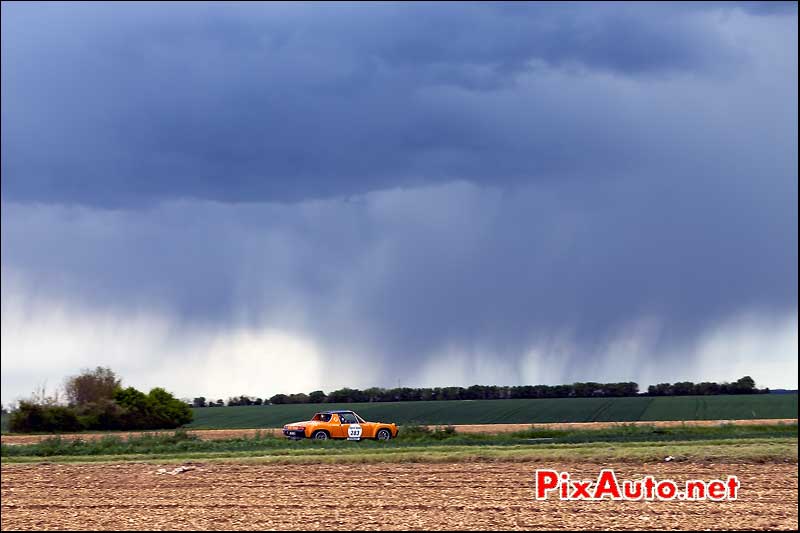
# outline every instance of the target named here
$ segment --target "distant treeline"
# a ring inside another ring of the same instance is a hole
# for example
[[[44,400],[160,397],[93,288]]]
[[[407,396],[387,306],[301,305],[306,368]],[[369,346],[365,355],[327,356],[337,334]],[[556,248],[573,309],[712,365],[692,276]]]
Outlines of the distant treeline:
[[[307,393],[277,394],[269,398],[260,398],[244,395],[228,398],[227,403],[221,399],[209,401],[204,397],[194,398],[192,405],[196,407],[221,407],[225,406],[299,404],[389,402],[410,401],[522,399],[549,398],[630,397],[639,396],[639,385],[634,382],[606,383],[581,382],[568,385],[487,386],[419,388],[400,387],[387,389],[375,387],[363,390],[347,388],[339,389],[327,394],[320,390]],[[645,395],[654,396],[709,395],[730,394],[749,394],[768,393],[770,389],[756,389],[753,378],[746,376],[733,383],[704,383],[681,382],[673,384],[666,383],[650,386]]]
[[[648,386],[647,396],[674,396],[697,395],[753,394],[770,393],[768,388],[760,389],[756,389],[754,380],[749,376],[745,376],[732,383],[724,383],[706,382],[696,383],[690,382],[664,383]]]

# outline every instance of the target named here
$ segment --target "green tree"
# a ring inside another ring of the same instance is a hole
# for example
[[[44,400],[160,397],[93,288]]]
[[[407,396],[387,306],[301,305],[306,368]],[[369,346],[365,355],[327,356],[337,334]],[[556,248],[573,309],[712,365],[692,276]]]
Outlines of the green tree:
[[[151,403],[152,412],[154,417],[158,422],[160,428],[172,428],[181,426],[192,421],[193,417],[192,413],[188,405],[184,402],[176,398],[164,389],[159,387],[155,387],[149,392],[148,397]]]
[[[288,403],[295,404],[304,404],[309,403],[309,396],[303,393],[298,393],[296,394],[291,394],[288,399]]]
[[[327,398],[326,392],[319,390],[309,393],[309,403],[324,403]]]
[[[755,388],[755,381],[749,376],[745,376],[737,380],[735,384],[737,392],[742,393],[753,393]]]
[[[123,424],[125,429],[172,429],[191,422],[193,415],[188,405],[160,387],[154,388],[147,395],[131,386],[124,389],[119,389],[115,395],[114,399],[125,411],[123,415]]]
[[[276,405],[285,404],[289,403],[289,398],[287,395],[283,394],[276,394],[270,398],[270,403]]]

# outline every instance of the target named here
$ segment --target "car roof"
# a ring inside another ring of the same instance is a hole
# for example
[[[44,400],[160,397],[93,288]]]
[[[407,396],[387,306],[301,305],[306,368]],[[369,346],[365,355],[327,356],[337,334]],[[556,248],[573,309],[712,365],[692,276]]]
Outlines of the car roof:
[[[335,410],[331,411],[324,411],[318,412],[321,414],[332,414],[351,413],[355,413],[351,410]]]

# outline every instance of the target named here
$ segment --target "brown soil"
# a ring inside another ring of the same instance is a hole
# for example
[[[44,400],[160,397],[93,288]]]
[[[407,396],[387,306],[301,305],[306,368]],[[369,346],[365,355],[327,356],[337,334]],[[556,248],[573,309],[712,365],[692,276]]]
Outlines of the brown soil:
[[[754,419],[750,420],[716,420],[676,421],[622,422],[557,423],[545,424],[535,424],[536,429],[599,429],[625,425],[632,425],[666,427],[673,427],[682,425],[693,426],[714,426],[725,423],[729,423],[737,425],[762,425],[782,423],[787,424],[796,424],[798,419]],[[242,437],[250,437],[259,432],[280,435],[281,429],[265,428],[263,429],[233,429],[193,430],[189,432],[203,439],[224,439]],[[454,426],[457,432],[466,433],[481,433],[488,434],[512,432],[531,428],[533,424],[484,424],[480,425],[458,425]],[[2,435],[0,439],[3,444],[15,445],[36,443],[53,435]],[[88,440],[101,438],[106,435],[112,435],[126,438],[131,435],[141,435],[143,432],[110,432],[103,433],[65,434],[60,438],[69,439],[79,439]],[[147,433],[161,433],[160,430]],[[442,426],[428,426],[432,428]]]
[[[798,468],[796,464],[713,464],[667,463],[637,465],[485,463],[440,464],[272,465],[209,463],[192,465],[193,469],[173,476],[155,474],[162,465],[137,464],[71,465],[2,465],[2,530],[58,529],[103,530],[161,529],[236,530],[289,529],[440,529],[679,529],[686,530],[771,529],[798,530]],[[594,479],[602,467],[614,467],[620,480],[653,475],[657,479],[724,479],[729,475],[738,475],[741,485],[739,500],[714,503],[700,501],[644,502],[535,500],[533,479],[535,467],[569,471],[574,478]]]

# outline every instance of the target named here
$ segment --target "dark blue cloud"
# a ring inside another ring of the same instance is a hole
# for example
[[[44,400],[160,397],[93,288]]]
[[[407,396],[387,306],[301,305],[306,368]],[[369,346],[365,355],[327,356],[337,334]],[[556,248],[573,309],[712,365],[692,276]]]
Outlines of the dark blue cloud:
[[[571,114],[568,100],[551,109],[535,83],[542,70],[576,69],[618,77],[724,76],[748,61],[747,54],[730,43],[708,20],[708,13],[733,9],[728,7],[684,8],[678,5],[470,4],[355,5],[163,4],[51,4],[3,6],[2,191],[5,199],[121,206],[185,197],[230,201],[295,201],[303,198],[358,193],[393,186],[456,179],[484,182],[536,180],[554,172],[576,174],[598,165],[636,166],[630,155],[653,149],[640,146],[623,115],[598,111],[600,118]],[[603,142],[609,129],[627,131],[611,143]],[[586,154],[578,161],[569,148],[578,144]]]
[[[180,326],[232,330],[242,324],[301,332],[339,357],[353,346],[371,354],[384,379],[408,378],[448,345],[467,351],[476,346],[516,364],[530,347],[567,330],[574,345],[562,379],[592,379],[582,374],[595,353],[636,321],[652,319],[662,326],[657,340],[686,364],[693,354],[682,349],[731,318],[750,313],[782,320],[797,315],[797,22],[795,4],[431,4],[330,5],[326,4],[51,4],[3,4],[2,85],[2,242],[4,302],[14,290],[84,309],[167,314]]]

